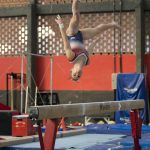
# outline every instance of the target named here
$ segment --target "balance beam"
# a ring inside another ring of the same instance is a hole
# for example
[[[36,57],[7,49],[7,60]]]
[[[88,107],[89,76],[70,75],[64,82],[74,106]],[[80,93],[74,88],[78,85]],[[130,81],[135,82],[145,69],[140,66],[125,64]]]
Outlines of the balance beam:
[[[39,120],[46,119],[52,119],[66,117],[70,117],[87,116],[91,116],[96,115],[113,112],[125,110],[129,110],[142,109],[144,108],[144,100],[138,99],[137,100],[133,100],[115,101],[100,102],[84,103],[80,103],[68,104],[52,105],[36,106],[32,106],[28,108],[28,111],[30,118],[34,118]]]

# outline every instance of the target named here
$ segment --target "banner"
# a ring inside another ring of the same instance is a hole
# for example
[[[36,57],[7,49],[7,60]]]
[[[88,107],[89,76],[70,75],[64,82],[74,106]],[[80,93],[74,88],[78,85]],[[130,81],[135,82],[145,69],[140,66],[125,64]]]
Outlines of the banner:
[[[144,74],[140,73],[142,74],[118,74],[117,77],[117,84],[116,95],[116,99],[117,101],[128,100],[132,99],[133,100],[140,99],[144,99],[145,101],[145,107],[143,111],[141,111],[141,118],[142,118],[144,123],[147,124],[148,124],[148,107],[147,92],[146,87],[145,78]],[[116,123],[129,123],[130,121],[129,115],[129,111],[120,111],[115,113],[115,119]]]

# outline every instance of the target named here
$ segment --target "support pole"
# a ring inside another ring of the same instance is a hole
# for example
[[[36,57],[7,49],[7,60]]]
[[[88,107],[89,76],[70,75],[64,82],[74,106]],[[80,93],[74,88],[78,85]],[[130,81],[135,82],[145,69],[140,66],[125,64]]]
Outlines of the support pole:
[[[50,55],[50,105],[54,104],[53,103],[53,57],[54,56]]]
[[[14,110],[14,88],[13,90],[14,86],[14,81],[13,74],[11,74],[11,110]]]
[[[139,73],[143,73],[144,71],[144,62],[145,46],[145,27],[144,12],[144,1],[142,0],[137,0],[139,4],[136,8],[135,10],[136,18],[136,71]]]
[[[37,99],[38,87],[36,85],[35,94],[35,99],[34,106],[37,106]]]
[[[119,46],[119,70],[121,74],[123,70],[121,69],[123,69],[122,66],[123,68],[122,63],[122,28],[121,29],[120,27],[119,35],[119,41],[120,39]],[[122,0],[120,0],[120,10],[119,17],[120,17],[119,21],[120,23],[119,22],[120,26],[121,28],[122,27],[122,4]]]
[[[27,113],[28,105],[28,85],[26,88],[26,93],[25,106],[25,115]]]
[[[115,40],[116,36],[115,32],[116,34],[115,29],[114,27],[114,44],[113,42],[114,46],[114,56],[113,54],[114,60],[114,72],[115,74],[117,69],[116,66],[116,41]],[[116,1],[114,0],[113,3],[113,16],[114,18],[113,19],[115,23],[115,13]]]
[[[8,84],[9,74],[7,72],[6,77],[6,105],[9,106],[9,85]]]
[[[31,0],[31,2],[28,6],[27,21],[28,35],[28,39],[27,43],[28,43],[27,47],[28,51],[27,51],[29,54],[34,53],[32,54],[37,54],[37,17],[36,10],[37,12],[36,5],[37,7],[36,2],[37,4],[36,0]],[[35,84],[34,80],[36,75],[35,72],[36,74],[35,70],[35,66],[36,62],[35,61],[35,57],[32,55],[27,55],[27,83],[29,90],[29,92],[31,96],[29,98],[29,105],[34,105],[32,99],[34,99],[35,93]]]
[[[23,101],[24,97],[23,97],[24,83],[24,55],[22,55],[21,69],[21,98],[20,111],[21,115],[23,112]]]

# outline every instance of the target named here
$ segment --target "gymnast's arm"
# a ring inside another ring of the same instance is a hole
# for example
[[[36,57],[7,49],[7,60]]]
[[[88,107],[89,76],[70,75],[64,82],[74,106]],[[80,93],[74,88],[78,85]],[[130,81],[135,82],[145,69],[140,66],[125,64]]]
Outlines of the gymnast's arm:
[[[67,38],[64,28],[64,25],[62,20],[60,16],[58,15],[56,19],[55,18],[56,23],[60,26],[59,27],[63,41],[65,50],[67,47],[70,47],[70,45]]]
[[[59,27],[63,41],[64,47],[65,52],[68,59],[71,60],[74,58],[75,54],[72,50],[70,46],[70,44],[67,37],[66,33],[64,29],[64,25],[62,20],[60,16],[58,15],[56,19],[55,18],[56,23],[60,26]]]

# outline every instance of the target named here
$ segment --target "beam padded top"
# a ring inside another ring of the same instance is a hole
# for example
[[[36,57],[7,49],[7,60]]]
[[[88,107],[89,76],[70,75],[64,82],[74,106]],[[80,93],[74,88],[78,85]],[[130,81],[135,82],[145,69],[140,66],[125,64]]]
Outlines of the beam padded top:
[[[144,100],[127,100],[123,101],[113,101],[88,103],[81,103],[69,104],[53,105],[35,106],[29,108],[28,110],[30,117],[30,118],[34,118],[40,120],[48,118],[55,118],[68,117],[85,116],[89,116],[103,114],[118,111],[125,110],[140,109],[144,108]]]

